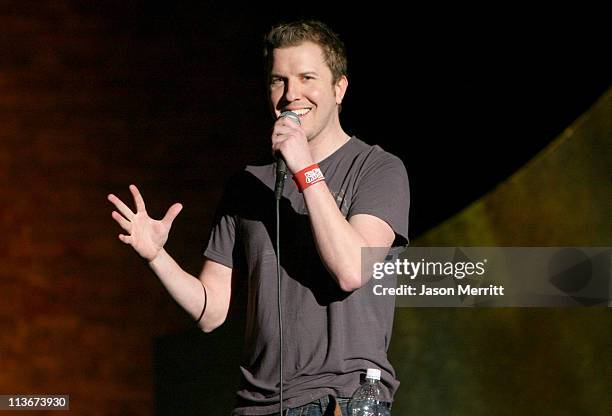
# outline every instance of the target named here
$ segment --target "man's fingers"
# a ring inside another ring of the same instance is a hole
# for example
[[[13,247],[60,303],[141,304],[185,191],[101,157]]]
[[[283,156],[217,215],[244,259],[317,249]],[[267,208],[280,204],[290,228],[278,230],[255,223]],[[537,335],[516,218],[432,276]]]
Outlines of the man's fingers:
[[[126,244],[131,244],[132,239],[131,238],[131,237],[126,235],[120,234],[118,237],[120,241],[121,241]]]
[[[287,126],[291,128],[301,128],[301,122],[299,125],[295,120],[288,118],[290,117],[279,117],[275,122],[275,126]]]
[[[114,204],[121,214],[129,220],[133,219],[134,215],[135,215],[130,208],[126,205],[118,198],[114,195],[113,194],[109,194],[107,198],[110,202]]]
[[[289,134],[293,133],[293,130],[284,126],[277,126],[273,131],[272,135],[273,139],[282,137],[286,138]]]
[[[116,211],[112,211],[112,217],[126,232],[130,233],[131,231],[131,222],[127,220],[120,214]]]
[[[145,205],[144,201],[138,189],[135,185],[130,185],[129,188],[133,196],[136,206],[137,212],[146,212]]]
[[[166,224],[166,226],[170,227],[172,223],[177,216],[179,214],[183,207],[181,203],[176,203],[169,208],[166,214],[162,220],[162,222]]]

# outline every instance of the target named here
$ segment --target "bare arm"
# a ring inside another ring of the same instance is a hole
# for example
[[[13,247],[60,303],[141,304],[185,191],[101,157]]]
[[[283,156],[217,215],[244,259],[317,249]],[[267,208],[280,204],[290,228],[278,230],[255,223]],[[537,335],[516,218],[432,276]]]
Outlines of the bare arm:
[[[369,247],[390,247],[394,241],[395,233],[389,224],[373,215],[363,214],[354,215],[348,220],[343,216],[325,182],[319,182],[304,190],[303,195],[307,207],[315,241],[321,259],[342,290],[349,291],[356,290],[367,282],[361,275],[361,249]],[[272,135],[273,151],[280,151],[285,158],[287,165],[292,172],[296,172],[314,163],[305,134],[300,126],[281,118],[276,122]]]
[[[336,279],[340,287],[346,291],[354,291],[368,282],[361,277],[361,262],[362,248],[373,247],[390,247],[394,241],[395,233],[387,223],[373,215],[363,214],[354,215],[347,221],[340,211],[325,182],[321,182],[306,189],[303,194],[308,209],[310,221],[318,251],[324,263]]]
[[[231,285],[232,269],[208,259],[204,263],[202,271],[198,279],[183,270],[166,251],[162,249],[157,257],[149,264],[169,293],[195,320],[201,315],[204,306],[205,298],[203,285],[206,291],[206,307],[205,312],[198,324],[204,332],[210,332],[218,327],[226,320],[231,296]]]
[[[111,215],[127,234],[120,234],[119,239],[126,244],[131,245],[135,251],[145,259],[173,298],[182,307],[195,319],[199,317],[203,309],[205,298],[203,286],[206,290],[206,310],[199,323],[200,328],[206,332],[210,332],[223,323],[227,315],[231,294],[231,281],[232,269],[208,259],[205,262],[199,279],[184,271],[163,248],[167,239],[172,223],[183,207],[179,204],[172,205],[162,220],[154,220],[148,216],[143,199],[135,185],[131,185],[130,190],[133,196],[136,207],[135,213],[115,195],[109,195],[108,199],[117,209]]]

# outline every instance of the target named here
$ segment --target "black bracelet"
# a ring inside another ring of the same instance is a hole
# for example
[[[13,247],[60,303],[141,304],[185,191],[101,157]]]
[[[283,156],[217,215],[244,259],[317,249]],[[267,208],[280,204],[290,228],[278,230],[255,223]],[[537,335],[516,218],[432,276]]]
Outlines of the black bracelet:
[[[202,284],[204,295],[204,303],[202,311],[199,317],[196,321],[196,323],[199,323],[201,320],[205,312],[207,304],[207,292],[203,282],[200,281],[201,285]]]

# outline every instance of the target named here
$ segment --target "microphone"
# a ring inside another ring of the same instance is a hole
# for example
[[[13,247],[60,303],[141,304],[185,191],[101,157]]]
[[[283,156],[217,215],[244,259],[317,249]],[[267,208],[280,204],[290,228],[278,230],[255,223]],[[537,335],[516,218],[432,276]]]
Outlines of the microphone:
[[[276,174],[275,191],[274,191],[276,200],[280,200],[282,195],[287,169],[286,163],[281,154],[276,155]],[[279,118],[285,117],[290,119],[294,122],[300,127],[301,123],[298,115],[291,111],[286,111],[280,114]]]

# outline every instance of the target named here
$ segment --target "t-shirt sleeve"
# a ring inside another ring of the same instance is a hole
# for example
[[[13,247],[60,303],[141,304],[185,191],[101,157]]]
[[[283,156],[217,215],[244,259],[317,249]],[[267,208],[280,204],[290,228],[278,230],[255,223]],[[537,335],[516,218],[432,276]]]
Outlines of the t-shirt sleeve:
[[[204,252],[204,256],[212,260],[228,267],[233,268],[237,235],[237,207],[239,206],[237,186],[240,182],[238,177],[242,172],[232,176],[226,184],[224,188],[224,192],[216,211],[212,226],[210,230],[208,242]]]
[[[410,197],[408,176],[403,162],[397,157],[389,153],[380,150],[378,154],[371,154],[370,160],[365,163],[362,171],[355,185],[355,190],[348,213],[347,218],[357,214],[369,214],[377,217],[388,223],[396,234],[396,239],[392,246],[404,245],[408,243],[408,224]]]
[[[233,269],[233,257],[236,235],[235,217],[228,214],[217,216],[211,230],[207,246],[204,252],[204,256],[212,260]]]

